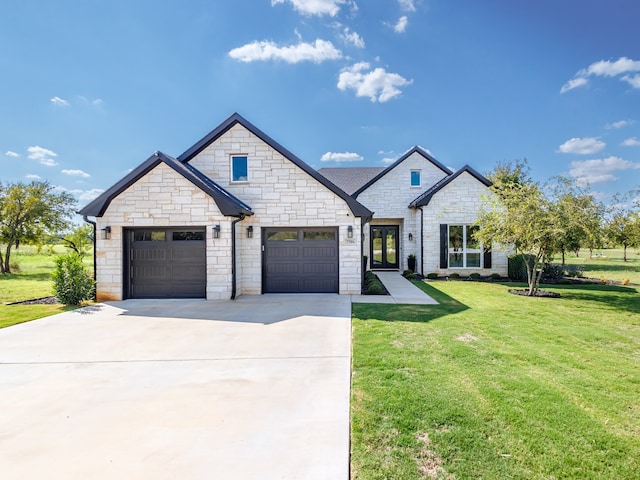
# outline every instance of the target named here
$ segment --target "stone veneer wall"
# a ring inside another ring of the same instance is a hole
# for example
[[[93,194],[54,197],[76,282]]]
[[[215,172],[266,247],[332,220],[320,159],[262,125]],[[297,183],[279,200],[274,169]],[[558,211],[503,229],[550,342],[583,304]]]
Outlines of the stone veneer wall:
[[[472,225],[476,222],[482,203],[482,196],[486,196],[491,194],[490,190],[470,174],[465,172],[438,192],[424,209],[424,247],[425,257],[423,266],[425,275],[432,272],[436,272],[443,275],[456,272],[465,275],[476,272],[484,276],[493,273],[507,275],[507,260],[508,252],[498,246],[493,246],[492,253],[492,269],[441,269],[439,264],[440,254],[440,235],[439,228],[440,224]]]
[[[223,216],[212,198],[207,195],[167,165],[161,163],[113,200],[103,216],[97,218],[96,258],[97,276],[97,301],[119,300],[123,299],[123,228],[146,227],[180,227],[185,226],[204,227],[206,232],[207,283],[207,299],[213,300],[228,299],[231,294],[231,253],[230,218]],[[101,238],[100,231],[107,225],[111,226],[111,237],[108,241]],[[212,239],[212,225],[221,224],[221,234],[219,239]]]
[[[407,208],[410,203],[430,187],[446,176],[446,173],[418,153],[414,153],[386,174],[382,178],[359,195],[357,200],[375,213],[371,225],[400,225],[400,271],[405,270],[407,266],[407,258],[410,253],[417,256],[417,269],[420,264],[420,212]],[[370,224],[365,227],[365,242],[364,247],[365,253],[369,258],[369,268],[371,264],[370,239]],[[421,186],[411,188],[410,175],[411,170],[421,170]],[[413,240],[409,241],[408,236],[410,232],[413,236]]]
[[[360,218],[355,218],[345,201],[242,126],[238,123],[192,159],[190,163],[250,206],[255,214],[238,223],[236,227],[237,249],[237,284],[238,294],[262,294],[262,270],[261,227],[339,227],[339,263],[340,273],[339,290],[341,294],[356,294],[361,292],[361,281]],[[231,182],[231,158],[235,155],[248,156],[248,180],[244,182]],[[253,238],[247,238],[246,228],[251,225],[255,228]],[[354,233],[353,238],[347,238],[347,227],[352,225]]]

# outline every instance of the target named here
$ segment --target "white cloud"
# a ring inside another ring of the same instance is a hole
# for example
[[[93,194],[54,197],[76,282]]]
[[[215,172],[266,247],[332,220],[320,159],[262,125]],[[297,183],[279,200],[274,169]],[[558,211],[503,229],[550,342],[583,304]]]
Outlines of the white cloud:
[[[408,80],[395,73],[388,73],[382,68],[377,68],[369,72],[370,67],[369,63],[361,62],[353,65],[342,70],[339,76],[337,87],[341,90],[354,89],[357,97],[369,97],[373,103],[377,101],[384,103],[401,94],[400,88],[412,84],[414,80]]]
[[[622,57],[615,61],[607,61],[603,60],[593,63],[588,67],[581,70],[561,88],[561,94],[573,89],[587,84],[589,77],[594,76],[613,77],[627,73],[640,71],[640,61],[635,61],[625,57]],[[620,79],[630,84],[634,88],[640,88],[640,75],[631,76],[626,74]]]
[[[340,5],[345,4],[347,0],[271,0],[271,6],[284,3],[287,1],[292,4],[293,8],[300,13],[304,15],[311,16],[315,15],[318,16],[328,15],[332,17],[336,16],[340,10]]]
[[[62,97],[55,96],[50,99],[51,104],[52,103],[58,106],[69,106],[70,104],[67,100],[60,98]]]
[[[636,137],[632,137],[623,141],[621,145],[624,146],[640,146],[640,139],[639,141]]]
[[[621,121],[614,122],[610,124],[605,125],[606,130],[607,129],[619,129],[626,126],[630,125],[632,122],[627,120],[619,120]]]
[[[321,162],[327,162],[332,161],[340,163],[341,162],[349,162],[362,161],[363,157],[357,153],[345,152],[341,153],[333,152],[327,152],[321,156]]]
[[[597,159],[581,161],[575,161],[571,162],[570,175],[575,178],[581,185],[616,181],[618,178],[614,173],[618,171],[635,170],[640,168],[640,163],[634,163],[615,156],[611,156],[604,159]]]
[[[393,30],[397,33],[401,33],[405,32],[408,23],[408,19],[407,16],[402,16],[395,25]]]
[[[344,30],[343,39],[344,37],[345,42],[352,44],[359,48],[363,48],[366,46],[364,41],[357,32],[351,32],[347,26]]]
[[[599,152],[605,148],[606,144],[596,138],[572,138],[559,146],[558,152],[562,153],[577,154],[591,154]]]
[[[33,180],[38,180],[42,178],[39,175],[35,174],[27,174],[26,173],[25,178]]]
[[[85,178],[90,177],[90,175],[82,170],[78,169],[64,169],[60,172],[66,175],[83,177]]]
[[[104,190],[103,189],[99,189],[95,188],[97,189],[92,189],[85,191],[81,191],[78,196],[78,200],[82,202],[90,202],[104,192]]]
[[[380,160],[380,162],[384,165],[390,165],[396,161],[397,159],[398,158],[390,157],[385,157]]]
[[[402,10],[410,12],[415,12],[416,10],[414,3],[414,0],[398,0],[398,2]]]
[[[342,57],[341,51],[335,48],[332,42],[318,39],[313,44],[301,42],[296,45],[286,46],[279,46],[275,43],[270,41],[256,41],[234,49],[229,52],[229,56],[235,59],[246,63],[256,61],[282,60],[288,63],[298,63],[304,61],[310,61],[316,63],[320,63],[324,61],[338,59]]]
[[[28,154],[29,152],[28,159],[38,160],[42,165],[49,166],[55,166],[58,164],[53,159],[53,157],[57,157],[57,154],[51,150],[38,146],[32,146],[27,148]]]
[[[5,155],[9,157],[11,157],[16,158],[20,156],[18,153],[11,151],[7,151]]]

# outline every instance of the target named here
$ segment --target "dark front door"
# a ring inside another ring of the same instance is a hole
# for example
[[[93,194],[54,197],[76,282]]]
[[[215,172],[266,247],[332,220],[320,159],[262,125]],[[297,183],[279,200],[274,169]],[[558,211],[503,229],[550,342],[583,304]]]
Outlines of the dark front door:
[[[397,269],[399,266],[399,246],[398,242],[399,230],[399,226],[371,226],[371,254],[372,258],[371,263],[372,268],[387,269]]]

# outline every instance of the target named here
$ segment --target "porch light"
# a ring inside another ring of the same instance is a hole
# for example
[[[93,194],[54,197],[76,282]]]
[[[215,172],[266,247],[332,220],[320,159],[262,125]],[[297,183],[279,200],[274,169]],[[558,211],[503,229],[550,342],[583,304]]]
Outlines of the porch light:
[[[247,227],[247,238],[253,238],[253,227],[252,225]]]
[[[103,239],[107,240],[111,238],[111,227],[109,226],[105,226],[105,227],[101,229],[102,233],[102,239]]]
[[[347,231],[347,237],[351,239],[352,237],[353,239],[353,226],[349,225]]]
[[[220,237],[220,232],[221,228],[219,224],[217,225],[216,225],[212,228],[213,232],[213,238],[216,239]]]
[[[413,234],[411,233],[408,234],[408,239],[409,241],[413,241]]]

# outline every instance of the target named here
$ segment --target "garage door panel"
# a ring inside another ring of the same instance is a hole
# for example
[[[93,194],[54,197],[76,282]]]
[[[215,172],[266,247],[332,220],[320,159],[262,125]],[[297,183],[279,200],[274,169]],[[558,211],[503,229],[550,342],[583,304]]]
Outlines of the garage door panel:
[[[201,298],[206,296],[206,257],[205,232],[197,230],[189,231],[166,229],[138,229],[127,232],[128,268],[130,273],[128,293],[130,298],[187,298],[196,297]]]
[[[263,280],[263,293],[337,293],[339,289],[339,280],[337,232],[335,228],[321,228],[303,228],[265,229],[264,235]]]

